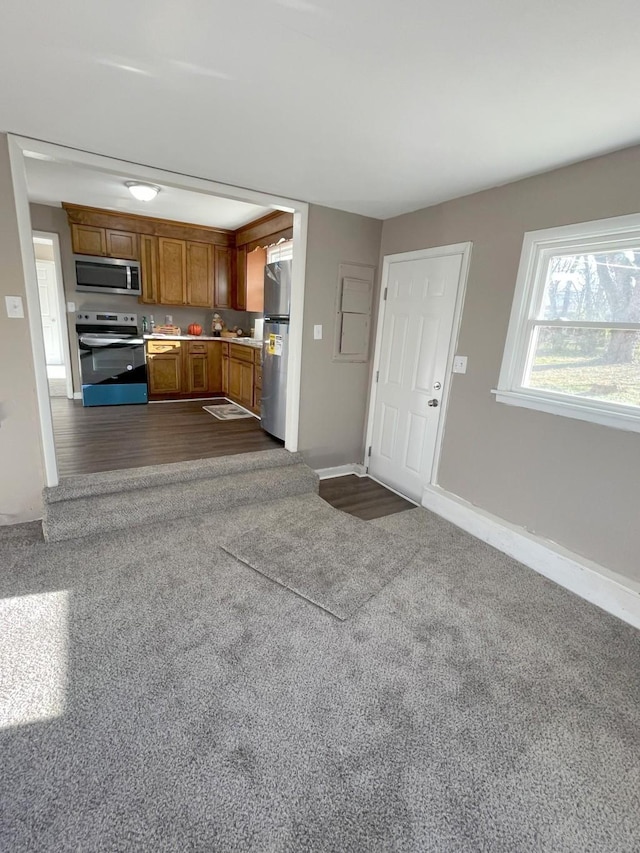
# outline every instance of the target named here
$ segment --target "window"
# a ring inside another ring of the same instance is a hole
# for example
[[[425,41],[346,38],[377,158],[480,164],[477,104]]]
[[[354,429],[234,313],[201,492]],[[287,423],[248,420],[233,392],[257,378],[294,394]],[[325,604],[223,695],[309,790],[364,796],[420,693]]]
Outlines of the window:
[[[293,258],[293,240],[283,240],[278,243],[267,248],[267,263],[271,263],[279,261],[290,260]]]
[[[498,401],[640,432],[640,214],[612,219],[527,233],[524,242],[505,350],[496,397]]]

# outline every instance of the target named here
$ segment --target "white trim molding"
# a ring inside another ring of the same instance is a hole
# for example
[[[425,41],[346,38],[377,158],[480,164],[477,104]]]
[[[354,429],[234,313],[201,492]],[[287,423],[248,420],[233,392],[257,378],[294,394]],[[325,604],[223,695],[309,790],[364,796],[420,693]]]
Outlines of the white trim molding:
[[[595,406],[586,401],[579,401],[560,394],[546,394],[521,390],[511,391],[495,389],[491,391],[498,402],[512,406],[526,408],[629,431],[640,432],[640,418],[637,413],[637,408],[618,406],[618,411],[610,411],[606,404]]]
[[[528,232],[524,234],[520,262],[497,388],[492,391],[498,402],[591,422],[618,429],[640,432],[640,410],[638,406],[574,394],[537,388],[524,384],[532,365],[534,343],[538,328],[619,330],[633,332],[640,332],[640,324],[629,319],[602,321],[598,318],[589,320],[563,319],[543,319],[543,300],[546,287],[549,264],[554,257],[561,255],[600,253],[636,248],[640,243],[640,213]]]
[[[8,135],[8,149],[22,262],[29,329],[33,361],[36,396],[38,408],[44,481],[45,486],[53,486],[58,484],[58,476],[51,409],[42,324],[41,320],[39,291],[36,270],[25,166],[22,151],[14,138]]]
[[[424,507],[581,597],[636,628],[640,629],[640,584],[628,579],[553,542],[542,538],[487,512],[436,486],[427,486],[424,491],[422,503]]]
[[[67,306],[65,298],[59,235],[55,232],[47,232],[34,229],[32,233],[33,238],[40,238],[51,241],[53,250],[56,282],[55,281],[56,298],[58,309],[66,387],[67,399],[74,399],[73,380],[70,347],[70,338],[67,311]]]
[[[472,252],[473,242],[460,243],[386,255],[383,258],[383,262],[376,320],[376,335],[374,349],[373,367],[371,374],[365,438],[365,448],[370,448],[373,442],[375,411],[377,388],[376,377],[380,367],[383,331],[386,305],[385,292],[388,282],[390,264],[395,262],[410,261],[460,255],[461,259],[456,300],[452,322],[444,384],[441,401],[437,432],[429,480],[430,484],[437,484],[444,432],[448,410],[453,362],[458,344]]]
[[[335,478],[350,475],[355,475],[359,477],[363,477],[367,476],[364,466],[358,463],[350,463],[339,466],[317,469],[315,470],[321,480]]]

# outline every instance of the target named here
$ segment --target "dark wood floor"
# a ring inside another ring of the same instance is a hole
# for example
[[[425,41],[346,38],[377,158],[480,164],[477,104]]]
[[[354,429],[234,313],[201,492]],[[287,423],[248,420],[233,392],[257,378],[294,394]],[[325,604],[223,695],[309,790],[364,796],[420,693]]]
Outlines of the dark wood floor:
[[[60,475],[65,476],[235,454],[281,447],[282,443],[263,432],[257,419],[251,418],[227,422],[217,420],[201,408],[216,401],[190,401],[131,406],[83,407],[81,401],[71,401],[65,398],[51,398],[57,461]],[[413,504],[370,479],[350,475],[321,481],[320,496],[336,508],[366,520],[413,508]]]
[[[57,462],[61,476],[199,459],[282,447],[282,443],[268,435],[261,429],[259,420],[252,418],[233,421],[220,421],[203,410],[203,406],[226,400],[192,401],[123,406],[83,407],[81,402],[64,398],[51,398]]]
[[[336,508],[365,520],[369,520],[409,509],[415,508],[415,504],[403,498],[371,479],[354,475],[339,477],[320,481],[320,496],[329,503]]]

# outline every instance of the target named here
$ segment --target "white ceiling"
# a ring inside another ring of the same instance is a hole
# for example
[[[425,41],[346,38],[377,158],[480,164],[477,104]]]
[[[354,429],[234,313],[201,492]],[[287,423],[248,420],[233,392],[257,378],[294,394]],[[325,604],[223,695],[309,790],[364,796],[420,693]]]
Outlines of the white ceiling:
[[[27,157],[25,160],[29,201],[59,206],[62,201],[123,212],[135,213],[147,216],[229,229],[235,229],[268,213],[272,210],[261,206],[176,188],[163,186],[155,200],[146,203],[134,200],[124,183],[131,179],[130,175],[112,174],[72,165]]]
[[[0,36],[0,129],[174,171],[384,218],[640,141],[640,100],[637,95],[640,61],[637,39],[637,0],[610,0],[606,3],[550,0],[303,0],[111,0],[100,4],[83,0],[60,0],[37,16],[25,0],[4,0]]]

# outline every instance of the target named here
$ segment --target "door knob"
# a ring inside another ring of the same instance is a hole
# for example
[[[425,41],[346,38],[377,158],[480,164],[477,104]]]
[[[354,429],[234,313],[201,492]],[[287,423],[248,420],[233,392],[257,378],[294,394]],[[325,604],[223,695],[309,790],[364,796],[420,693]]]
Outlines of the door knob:
[[[432,399],[428,401],[428,406],[432,407],[436,407],[439,405],[439,401],[435,398]]]

